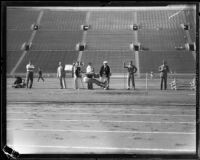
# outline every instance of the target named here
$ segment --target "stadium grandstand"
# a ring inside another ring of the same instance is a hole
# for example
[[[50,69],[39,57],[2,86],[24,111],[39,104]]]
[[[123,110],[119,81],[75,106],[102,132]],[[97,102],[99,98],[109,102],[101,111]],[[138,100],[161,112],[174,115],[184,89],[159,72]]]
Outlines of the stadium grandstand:
[[[97,73],[104,60],[108,61],[113,74],[119,75],[124,73],[123,63],[132,60],[139,70],[138,75],[152,72],[157,73],[159,66],[163,59],[167,61],[172,73],[181,73],[193,74],[195,70],[195,14],[193,8],[183,7],[176,8],[170,7],[154,9],[141,9],[137,8],[127,9],[120,8],[111,10],[97,9],[61,9],[63,10],[44,8],[31,9],[21,8],[22,9],[10,7],[7,11],[7,75],[13,75],[16,73],[20,74],[26,73],[25,66],[31,58],[35,67],[39,66],[44,69],[44,72],[50,74],[55,73],[59,60],[66,64],[71,64],[78,60],[83,62],[87,65],[88,62],[92,62]],[[85,44],[84,50],[80,51],[75,49],[78,43]],[[30,27],[35,23],[39,28],[35,30]],[[22,47],[24,43],[28,45],[28,50]],[[85,26],[88,25],[88,29],[84,30],[81,26]],[[189,27],[186,29],[181,26]]]
[[[89,154],[97,159],[98,155],[104,154],[131,155],[131,158],[141,158],[136,155],[152,155],[156,159],[163,155],[164,159],[173,156],[178,160],[180,155],[188,160],[190,154],[194,155],[197,153],[198,127],[198,90],[196,71],[196,27],[196,7],[191,1],[191,5],[178,5],[154,7],[109,7],[105,6],[100,7],[6,7],[7,34],[6,69],[7,76],[6,85],[2,84],[3,92],[6,87],[2,105],[6,109],[2,109],[3,121],[1,126],[6,128],[4,141],[6,145],[26,156],[37,154],[40,158],[44,158],[43,154],[49,154],[51,158],[65,156]],[[111,69],[111,79],[108,87],[108,77],[105,81],[98,75],[101,65],[107,61]],[[96,74],[91,75],[95,77],[90,79],[92,68],[88,67],[86,74],[79,74],[79,67],[76,67],[74,78],[71,72],[72,64],[78,61],[82,62],[82,71],[86,71],[87,64],[91,62]],[[33,76],[33,65],[29,64],[30,59],[35,67],[33,87],[24,87]],[[19,78],[23,79],[22,88],[16,89],[15,81]],[[134,75],[129,72],[136,70],[135,67],[131,68],[126,66],[131,60],[138,69]],[[66,66],[66,79],[61,69],[59,62]],[[166,60],[170,73],[167,75],[168,67],[164,65]],[[132,79],[133,84],[129,86],[129,79]],[[62,86],[63,81],[66,87]],[[92,88],[90,83],[94,84]]]

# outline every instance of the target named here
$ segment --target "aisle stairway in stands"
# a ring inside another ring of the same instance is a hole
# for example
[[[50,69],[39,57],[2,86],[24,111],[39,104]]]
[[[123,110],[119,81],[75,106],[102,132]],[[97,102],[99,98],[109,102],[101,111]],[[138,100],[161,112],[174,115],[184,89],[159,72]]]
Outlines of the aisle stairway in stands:
[[[25,66],[31,59],[37,68],[39,66],[47,73],[55,73],[59,60],[66,64],[71,64],[77,60],[82,60],[86,66],[88,62],[92,62],[98,73],[103,61],[107,60],[112,70],[112,73],[124,73],[123,62],[133,60],[133,63],[139,68],[141,73],[158,72],[157,68],[161,64],[163,59],[166,59],[172,71],[178,73],[193,73],[195,70],[195,61],[190,50],[189,52],[184,48],[186,43],[188,43],[188,37],[185,31],[181,28],[180,24],[190,24],[192,29],[188,31],[192,42],[195,42],[195,25],[193,11],[183,11],[172,17],[179,10],[123,10],[108,11],[98,10],[85,11],[75,10],[65,10],[61,11],[51,10],[45,10],[40,23],[39,29],[32,40],[32,45],[29,51],[24,56],[21,47],[24,42],[28,42],[33,32],[30,28],[32,24],[36,23],[40,10],[13,9],[9,9],[7,13],[7,74],[15,69],[15,73],[26,73]],[[136,54],[135,50],[130,48],[130,43],[141,43],[140,51]],[[80,52],[75,49],[76,43],[86,43],[86,47],[84,51]],[[90,25],[89,30],[85,31],[81,30],[81,25]],[[139,31],[134,31],[130,28],[134,24],[139,26]],[[183,46],[183,49],[178,50],[176,49]]]
[[[82,57],[82,61],[86,64],[91,61],[97,73],[99,71],[100,67],[105,60],[107,61],[113,73],[123,73],[124,71],[123,67],[123,63],[128,61],[133,60],[135,65],[135,57],[134,52],[130,50],[130,44],[134,42],[134,37],[133,30],[129,27],[134,24],[134,13],[131,11],[91,11],[90,16],[89,22],[90,28],[87,32],[86,43],[86,49],[83,53]]]

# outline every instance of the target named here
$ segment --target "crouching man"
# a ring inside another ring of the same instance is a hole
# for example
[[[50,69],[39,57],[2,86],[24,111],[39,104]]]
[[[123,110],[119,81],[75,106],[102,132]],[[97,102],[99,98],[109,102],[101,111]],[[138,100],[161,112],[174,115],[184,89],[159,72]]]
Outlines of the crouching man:
[[[16,79],[15,80],[12,86],[14,88],[25,88],[26,87],[25,80],[24,80],[20,77],[19,76],[15,76]]]

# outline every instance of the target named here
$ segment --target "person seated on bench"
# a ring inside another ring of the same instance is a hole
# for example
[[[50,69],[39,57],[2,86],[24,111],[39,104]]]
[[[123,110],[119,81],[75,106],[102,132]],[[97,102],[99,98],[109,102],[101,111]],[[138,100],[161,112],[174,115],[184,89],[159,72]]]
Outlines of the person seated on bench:
[[[19,76],[15,76],[16,79],[12,86],[14,88],[25,88],[26,84],[25,85],[25,80],[24,80],[20,77]]]
[[[88,73],[84,74],[83,75],[83,81],[84,83],[88,83],[93,84],[93,83],[97,85],[98,86],[105,88],[107,85],[107,81],[103,82],[96,80],[98,79],[93,78],[95,75],[95,73],[91,74],[92,73],[86,74]]]

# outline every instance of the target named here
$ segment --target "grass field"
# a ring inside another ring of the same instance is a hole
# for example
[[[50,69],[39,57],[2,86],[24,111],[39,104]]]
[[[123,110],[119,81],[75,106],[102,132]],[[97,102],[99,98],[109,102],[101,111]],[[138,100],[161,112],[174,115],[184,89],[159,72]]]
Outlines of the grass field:
[[[110,91],[97,87],[93,90],[87,90],[85,84],[78,90],[73,89],[72,79],[67,79],[67,85],[68,89],[60,89],[58,79],[52,78],[45,79],[45,82],[34,80],[33,89],[12,89],[11,85],[14,79],[8,78],[7,83],[7,144],[14,147],[14,149],[22,153],[110,153],[137,153],[166,154],[170,153],[174,154],[181,153],[195,153],[196,139],[196,131],[195,92],[191,90],[181,90],[177,91],[173,90],[159,91],[159,79],[148,80],[148,87],[146,90],[146,83],[144,79],[136,79],[136,90],[125,90],[124,79],[111,79]]]

